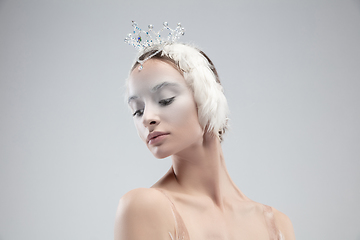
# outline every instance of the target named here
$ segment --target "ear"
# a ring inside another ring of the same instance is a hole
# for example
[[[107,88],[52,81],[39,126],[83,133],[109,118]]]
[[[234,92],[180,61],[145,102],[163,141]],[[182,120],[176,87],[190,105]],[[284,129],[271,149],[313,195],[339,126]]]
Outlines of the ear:
[[[209,145],[213,143],[213,142],[217,142],[218,140],[220,143],[220,140],[218,135],[213,132],[214,131],[209,132],[207,127],[205,127],[203,134],[203,144],[205,145]]]

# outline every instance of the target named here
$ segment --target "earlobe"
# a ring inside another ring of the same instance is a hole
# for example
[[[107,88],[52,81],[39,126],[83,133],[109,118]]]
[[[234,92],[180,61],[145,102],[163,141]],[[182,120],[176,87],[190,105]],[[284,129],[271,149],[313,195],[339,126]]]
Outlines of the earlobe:
[[[217,138],[219,141],[219,138],[217,134],[216,133],[215,135],[213,131],[209,131],[207,130],[209,129],[207,125],[203,130],[203,139],[204,143],[206,143],[213,140],[215,138]]]

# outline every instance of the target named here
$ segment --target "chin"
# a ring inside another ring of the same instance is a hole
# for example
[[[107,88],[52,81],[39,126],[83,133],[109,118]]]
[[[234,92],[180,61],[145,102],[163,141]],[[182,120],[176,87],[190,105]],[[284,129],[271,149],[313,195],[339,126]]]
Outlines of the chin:
[[[153,148],[149,148],[150,151],[154,156],[155,157],[158,159],[163,159],[172,155],[173,154],[168,151],[161,151],[161,149],[157,147]]]
[[[152,152],[152,153],[154,156],[155,157],[158,159],[163,159],[167,157],[171,156],[171,154],[160,152]]]

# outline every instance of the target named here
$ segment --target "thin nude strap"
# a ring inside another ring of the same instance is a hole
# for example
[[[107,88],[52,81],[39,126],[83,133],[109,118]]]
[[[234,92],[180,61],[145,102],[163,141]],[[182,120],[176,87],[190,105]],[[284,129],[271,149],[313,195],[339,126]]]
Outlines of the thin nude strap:
[[[174,240],[190,240],[188,232],[184,223],[182,219],[175,206],[169,197],[164,190],[157,188],[153,188],[164,194],[169,201],[170,203],[172,212],[174,217],[175,223],[175,237],[174,239],[170,232],[169,233],[171,239]]]
[[[273,212],[271,207],[266,205],[262,205],[264,206],[264,215],[268,230],[269,234],[269,239],[272,240],[285,240],[282,234],[278,229],[276,225]]]

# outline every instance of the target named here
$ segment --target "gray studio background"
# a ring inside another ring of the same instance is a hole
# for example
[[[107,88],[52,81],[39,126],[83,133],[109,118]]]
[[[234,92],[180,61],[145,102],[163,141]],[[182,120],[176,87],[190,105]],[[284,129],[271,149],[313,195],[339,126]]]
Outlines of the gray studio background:
[[[0,4],[0,222],[0,240],[97,239],[112,239],[114,219],[118,201],[123,194],[134,188],[151,186],[167,171],[171,163],[170,159],[156,160],[137,136],[131,115],[123,101],[124,82],[136,51],[124,43],[125,35],[132,31],[131,19],[145,27],[151,22],[157,30],[165,20],[173,27],[179,22],[187,29],[182,41],[194,43],[206,52],[216,65],[227,95],[231,111],[231,129],[225,137],[223,145],[228,169],[234,181],[245,194],[255,201],[273,206],[288,215],[293,223],[297,239],[312,240],[360,240],[360,190],[359,186],[360,154],[360,0],[329,0],[287,1],[283,0],[255,1],[118,1],[2,0]]]

